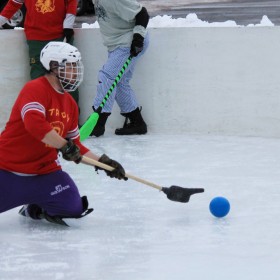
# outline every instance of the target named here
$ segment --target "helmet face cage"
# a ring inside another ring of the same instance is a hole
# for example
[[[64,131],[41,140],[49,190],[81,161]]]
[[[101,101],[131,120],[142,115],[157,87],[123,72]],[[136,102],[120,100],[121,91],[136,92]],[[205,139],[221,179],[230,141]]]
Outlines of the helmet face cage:
[[[50,72],[56,72],[57,77],[60,81],[61,85],[65,91],[75,91],[81,83],[83,79],[83,75],[84,69],[83,65],[81,61],[81,55],[77,48],[67,43],[54,41],[55,42],[50,42],[41,50],[40,60],[45,69]]]
[[[60,63],[58,66],[58,72],[57,77],[59,78],[61,85],[65,91],[74,91],[79,87],[83,80],[84,67],[82,62],[81,61],[73,62],[68,62],[67,61]]]

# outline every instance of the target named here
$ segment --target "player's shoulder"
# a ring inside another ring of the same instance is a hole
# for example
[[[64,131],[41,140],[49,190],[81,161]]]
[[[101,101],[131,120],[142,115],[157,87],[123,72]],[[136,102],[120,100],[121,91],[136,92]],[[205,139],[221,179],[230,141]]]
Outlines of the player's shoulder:
[[[38,78],[37,78],[33,80],[28,81],[24,86],[23,89],[24,90],[32,89],[37,91],[41,91],[46,87],[48,86],[48,83],[45,77],[43,76]]]
[[[45,99],[48,94],[47,95],[49,85],[45,77],[39,77],[39,78],[32,80],[29,81],[25,84],[20,92],[18,99],[37,99],[41,100],[42,98]]]

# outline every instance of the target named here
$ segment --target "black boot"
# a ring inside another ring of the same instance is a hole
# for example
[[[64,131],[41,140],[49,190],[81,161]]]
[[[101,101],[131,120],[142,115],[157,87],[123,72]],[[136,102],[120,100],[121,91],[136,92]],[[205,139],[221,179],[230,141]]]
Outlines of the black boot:
[[[111,113],[107,113],[103,112],[105,113],[101,113],[99,114],[99,118],[97,122],[97,123],[91,133],[90,136],[93,136],[98,137],[103,135],[105,131],[105,125],[107,120]]]
[[[35,204],[28,204],[26,205],[25,205],[19,210],[19,214],[23,216],[32,218],[33,219],[41,219],[40,216],[42,213],[42,208]]]
[[[135,110],[129,113],[122,113],[122,115],[126,117],[126,119],[123,128],[116,129],[115,132],[116,135],[123,135],[142,134],[146,134],[147,132],[147,126],[141,115],[139,108],[136,108]],[[130,122],[127,121],[129,120]]]

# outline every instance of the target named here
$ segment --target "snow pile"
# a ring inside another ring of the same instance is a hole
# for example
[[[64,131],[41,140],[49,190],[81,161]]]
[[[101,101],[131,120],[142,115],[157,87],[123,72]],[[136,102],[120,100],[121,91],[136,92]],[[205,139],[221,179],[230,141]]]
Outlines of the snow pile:
[[[264,16],[263,16],[261,21],[260,24],[255,24],[257,25],[251,24],[249,24],[248,27],[261,26],[274,26],[274,25],[266,15]]]
[[[237,25],[235,21],[230,20],[223,22],[216,22],[210,23],[206,21],[200,20],[195,13],[190,13],[192,14],[188,14],[185,18],[177,18],[175,19],[168,15],[158,16],[151,18],[149,22],[148,27],[153,28],[176,27],[244,27],[244,25]],[[271,26],[275,26],[265,14],[262,18],[261,22],[258,24],[250,24],[246,26],[248,27]],[[97,21],[92,24],[84,23],[82,24],[82,28],[99,28],[99,25]]]
[[[219,26],[228,27],[234,27],[238,26],[235,21],[230,20],[223,22],[216,22],[210,23],[206,21],[200,20],[195,13],[190,13],[192,14],[188,14],[185,18],[177,18],[175,19],[168,15],[161,16],[157,16],[151,19],[148,26],[153,28],[156,27],[210,27],[208,26],[215,27],[221,27]]]

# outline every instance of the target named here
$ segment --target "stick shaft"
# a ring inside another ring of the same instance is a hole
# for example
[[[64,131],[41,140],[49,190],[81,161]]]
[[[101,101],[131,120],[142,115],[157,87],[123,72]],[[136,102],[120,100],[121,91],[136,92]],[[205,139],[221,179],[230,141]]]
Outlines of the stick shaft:
[[[126,60],[118,74],[113,83],[107,92],[105,96],[97,110],[97,112],[99,112],[100,113],[106,102],[109,98],[111,94],[122,77],[126,69],[129,65],[132,59],[132,56],[129,56],[127,60]]]
[[[97,109],[87,120],[81,128],[80,131],[80,137],[81,141],[83,141],[88,138],[94,128],[95,127],[99,117],[99,115],[110,96],[113,91],[122,77],[125,71],[129,65],[132,59],[132,56],[129,56],[123,65],[113,83],[107,92],[100,105]]]
[[[111,171],[114,169],[114,168],[108,165],[102,163],[93,159],[83,156],[82,161],[82,162],[93,166],[97,166],[106,170]],[[158,185],[141,178],[135,176],[131,174],[125,173],[125,176],[133,180],[149,186],[159,190],[161,191],[162,189],[162,187]]]

